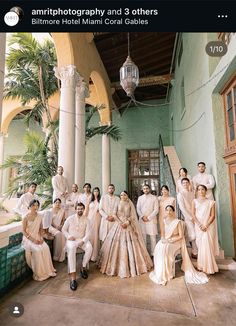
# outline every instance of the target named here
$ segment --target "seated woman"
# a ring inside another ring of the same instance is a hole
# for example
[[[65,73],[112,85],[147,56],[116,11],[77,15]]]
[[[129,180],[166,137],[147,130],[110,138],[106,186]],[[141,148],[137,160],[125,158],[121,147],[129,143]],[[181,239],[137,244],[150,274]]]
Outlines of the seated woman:
[[[184,235],[184,222],[180,220],[175,217],[175,210],[173,206],[169,205],[165,208],[166,214],[164,221],[164,233],[162,238],[157,244],[154,251],[154,271],[150,273],[149,278],[154,282],[158,284],[165,285],[169,281],[175,276],[175,257],[179,250],[181,249],[182,260],[183,259],[181,268],[185,273],[185,280],[187,283],[202,284],[208,282],[208,278],[204,273],[198,272],[195,270],[188,255]]]
[[[217,230],[217,221],[215,215],[215,202],[212,200],[206,198],[207,188],[205,185],[198,185],[196,189],[197,194],[197,198],[193,200],[192,205],[192,214],[195,224],[196,240],[196,244],[198,249],[197,264],[198,269],[208,274],[213,274],[218,271],[218,267],[216,263],[215,256],[219,255],[219,250]]]
[[[110,276],[119,276],[122,278],[140,275],[149,271],[153,267],[152,261],[147,251],[140,229],[135,209],[133,204],[129,198],[127,192],[123,191],[120,195],[120,203],[119,203],[116,221],[110,230],[102,246],[100,253],[99,266],[101,272]]]
[[[95,187],[92,192],[92,196],[91,201],[88,207],[88,218],[90,221],[91,226],[90,235],[90,242],[93,248],[91,259],[94,262],[96,262],[98,258],[99,248],[100,250],[99,230],[100,225],[101,221],[101,216],[99,212],[99,202],[101,197],[100,193],[100,189],[97,187]]]
[[[53,207],[50,211],[51,215],[51,225],[49,228],[49,232],[54,236],[53,247],[53,260],[61,262],[64,261],[65,257],[65,249],[64,251],[66,241],[65,237],[61,230],[64,224],[65,218],[65,209],[61,207],[61,199],[57,197],[54,201],[54,203]]]
[[[23,220],[23,236],[22,245],[25,250],[26,261],[29,266],[33,271],[33,276],[34,280],[41,281],[48,279],[50,277],[56,276],[56,271],[53,266],[50,251],[48,245],[43,241],[42,217],[38,214],[39,204],[39,200],[33,199],[28,206],[30,211]]]

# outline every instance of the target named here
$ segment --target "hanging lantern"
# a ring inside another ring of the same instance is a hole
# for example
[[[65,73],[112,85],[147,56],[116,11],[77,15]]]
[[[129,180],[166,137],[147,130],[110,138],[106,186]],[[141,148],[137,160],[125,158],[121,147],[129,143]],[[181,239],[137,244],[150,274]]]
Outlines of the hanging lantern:
[[[138,86],[139,82],[139,71],[137,66],[135,65],[130,56],[129,43],[129,32],[128,35],[128,56],[126,60],[120,69],[120,83],[125,92],[126,92],[127,96],[132,97],[130,98],[134,97],[134,91],[137,86]]]

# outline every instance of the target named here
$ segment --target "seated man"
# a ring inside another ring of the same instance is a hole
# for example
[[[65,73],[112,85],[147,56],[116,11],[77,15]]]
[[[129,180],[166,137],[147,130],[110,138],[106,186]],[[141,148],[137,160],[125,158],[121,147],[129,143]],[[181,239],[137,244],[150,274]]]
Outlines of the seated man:
[[[77,213],[67,218],[62,229],[62,231],[66,238],[67,239],[66,244],[66,249],[68,257],[68,270],[71,278],[70,283],[70,287],[74,292],[77,288],[76,273],[76,253],[78,247],[85,251],[84,257],[83,257],[81,273],[82,278],[87,279],[88,275],[86,268],[87,264],[88,264],[92,254],[92,246],[89,240],[90,230],[89,220],[87,218],[84,214],[85,207],[83,203],[77,203],[75,207]]]

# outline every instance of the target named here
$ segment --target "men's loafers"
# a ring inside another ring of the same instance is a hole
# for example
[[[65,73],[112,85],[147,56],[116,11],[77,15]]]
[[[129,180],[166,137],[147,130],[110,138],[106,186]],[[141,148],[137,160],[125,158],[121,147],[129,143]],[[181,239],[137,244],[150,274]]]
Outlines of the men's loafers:
[[[72,291],[75,291],[77,288],[77,281],[76,280],[72,280],[71,282],[70,280],[70,287]]]
[[[88,277],[88,273],[86,269],[82,269],[80,273],[82,278],[87,279]]]

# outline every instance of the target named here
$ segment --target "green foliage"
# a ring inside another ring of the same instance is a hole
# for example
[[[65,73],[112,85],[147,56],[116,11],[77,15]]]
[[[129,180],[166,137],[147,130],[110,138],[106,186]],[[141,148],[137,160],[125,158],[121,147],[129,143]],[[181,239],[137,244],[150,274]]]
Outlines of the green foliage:
[[[23,107],[30,103],[29,102],[34,101],[34,106],[25,117],[25,121],[28,125],[30,120],[34,120],[40,123],[42,122],[42,116],[44,112],[47,114],[49,120],[51,121],[51,116],[47,101],[54,93],[58,91],[58,82],[53,69],[57,63],[55,48],[53,42],[49,40],[46,40],[41,44],[33,37],[31,33],[13,33],[8,40],[9,50],[6,60],[6,64],[8,72],[5,78],[4,98],[19,98]]]
[[[100,108],[101,107],[95,107],[91,106],[88,108],[88,112],[86,114],[86,141],[87,141],[96,135],[108,134],[113,140],[118,141],[121,139],[121,132],[118,126],[113,125],[107,126],[103,126],[95,127],[89,126],[90,121],[93,116]]]
[[[45,140],[43,137],[35,132],[28,132],[24,138],[24,144],[27,149],[24,155],[19,158],[15,157],[11,157],[7,158],[1,168],[16,168],[18,172],[18,176],[12,181],[12,186],[7,190],[7,195],[11,196],[11,195],[16,193],[19,187],[19,183],[25,185],[26,185],[32,182],[35,182],[39,185],[42,192],[42,196],[51,197],[52,191],[51,180],[52,176],[56,174],[57,164],[57,151],[56,153],[46,145]]]
[[[10,219],[6,222],[6,225],[9,224],[16,222],[18,222],[22,221],[22,219],[20,215],[16,214],[15,217],[14,217]]]
[[[17,177],[13,179],[6,195],[11,196],[17,192],[20,184],[24,187],[31,182],[36,182],[39,186],[37,190],[41,192],[40,196],[44,199],[44,208],[52,201],[52,189],[51,180],[52,176],[56,174],[58,155],[58,144],[59,120],[53,121],[49,110],[48,99],[59,89],[57,77],[55,77],[54,68],[57,64],[55,48],[53,42],[49,40],[44,41],[41,45],[30,33],[13,33],[8,41],[9,47],[9,51],[7,55],[6,62],[8,73],[6,79],[4,90],[4,98],[19,98],[23,107],[30,103],[35,103],[26,115],[24,120],[28,126],[30,121],[35,121],[41,124],[43,114],[46,113],[48,122],[47,127],[49,132],[45,140],[36,132],[29,132],[25,135],[24,142],[26,149],[25,153],[21,158],[8,157],[0,168],[15,168],[18,173]],[[121,133],[118,127],[113,125],[109,126],[89,127],[92,116],[102,107],[89,107],[86,117],[86,141],[99,134],[109,134],[113,140],[118,141],[121,137]]]
[[[4,200],[0,201],[0,211],[3,211],[8,212],[8,211],[5,207],[3,203],[3,201]]]

